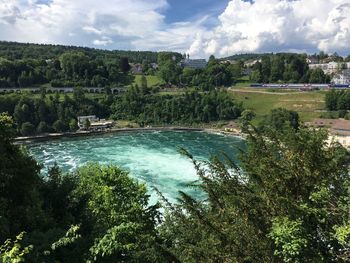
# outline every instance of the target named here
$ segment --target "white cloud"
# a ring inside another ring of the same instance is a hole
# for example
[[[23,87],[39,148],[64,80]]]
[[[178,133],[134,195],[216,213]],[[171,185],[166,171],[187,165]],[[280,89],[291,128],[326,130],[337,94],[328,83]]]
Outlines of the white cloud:
[[[219,17],[219,25],[208,32],[206,36],[199,33],[188,50],[194,56],[206,56],[213,54],[220,56],[227,56],[232,54],[245,52],[284,51],[314,52],[320,50],[328,52],[350,53],[350,0],[257,0],[252,3],[239,0],[231,0],[226,9]]]
[[[97,39],[93,40],[92,44],[93,42],[93,44],[99,46],[97,45],[107,46],[108,44],[112,44],[113,42],[110,38],[106,37],[102,37],[102,39]]]
[[[0,39],[5,40],[11,40],[25,42],[48,43],[55,43],[85,45],[95,44],[100,45],[109,45],[114,44],[109,48],[122,48],[137,49],[140,47],[132,46],[132,41],[136,39],[140,39],[148,37],[155,31],[160,30],[164,23],[164,17],[160,12],[169,6],[165,0],[135,0],[131,1],[119,0],[100,1],[92,0],[52,0],[44,4],[37,1],[29,0],[0,0]],[[102,36],[108,39],[100,38]]]
[[[53,43],[86,46],[103,46],[110,49],[154,50],[171,50],[190,53],[194,57],[207,57],[212,54],[219,56],[227,56],[235,53],[250,52],[292,51],[311,52],[322,50],[329,52],[350,53],[350,4],[350,0],[255,0],[253,4],[239,0],[231,0],[224,11],[217,19],[217,25],[212,28],[205,27],[206,21],[212,21],[212,17],[205,17],[189,22],[166,24],[163,10],[170,7],[166,0],[135,0],[131,1],[121,0],[47,0],[46,5],[43,0],[0,0],[0,39],[20,42]]]
[[[4,24],[6,25],[10,24],[14,24],[18,18],[22,17],[21,16],[19,8],[17,7],[18,1],[7,1],[1,2],[0,0],[0,24]]]

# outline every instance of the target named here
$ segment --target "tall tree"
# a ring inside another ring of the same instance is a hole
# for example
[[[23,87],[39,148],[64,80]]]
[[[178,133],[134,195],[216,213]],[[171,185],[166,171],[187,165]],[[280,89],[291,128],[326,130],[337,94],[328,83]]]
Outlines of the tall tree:
[[[38,188],[40,180],[39,174],[40,168],[36,161],[19,146],[12,143],[15,133],[13,127],[13,120],[7,115],[1,112],[0,117],[0,154],[1,158],[0,167],[0,242],[9,237],[14,237],[23,231],[29,231],[39,226],[43,219],[42,211],[40,206],[41,202],[38,196]]]

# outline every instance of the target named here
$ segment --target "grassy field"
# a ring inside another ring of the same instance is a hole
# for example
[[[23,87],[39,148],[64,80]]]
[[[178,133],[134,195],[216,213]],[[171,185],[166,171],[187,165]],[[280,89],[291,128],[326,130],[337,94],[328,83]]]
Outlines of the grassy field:
[[[160,84],[162,84],[162,80],[157,76],[146,75],[148,76],[146,76],[147,82],[148,87],[152,87],[156,86]],[[135,75],[135,79],[133,84],[135,85],[136,84],[139,86],[141,86],[141,77],[143,76],[139,75]]]
[[[284,108],[298,112],[302,121],[309,121],[320,116],[325,109],[325,91],[320,91],[300,92],[298,91],[282,92],[277,91],[273,92],[266,90],[255,90],[251,88],[232,88],[230,91],[236,101],[241,101],[246,109],[250,109],[257,113],[257,121],[261,120],[261,118],[275,108]]]

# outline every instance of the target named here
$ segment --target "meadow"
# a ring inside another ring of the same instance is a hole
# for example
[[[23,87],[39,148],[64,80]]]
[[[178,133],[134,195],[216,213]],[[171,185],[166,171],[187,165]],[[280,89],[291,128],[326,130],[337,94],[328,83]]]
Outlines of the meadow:
[[[297,91],[293,90],[285,91],[279,91],[263,89],[258,90],[251,88],[231,88],[229,91],[235,100],[243,103],[244,108],[252,110],[257,114],[257,121],[261,120],[263,116],[267,115],[273,108],[284,108],[298,112],[302,121],[309,121],[320,116],[320,115],[326,111],[325,104],[325,95],[327,91]]]

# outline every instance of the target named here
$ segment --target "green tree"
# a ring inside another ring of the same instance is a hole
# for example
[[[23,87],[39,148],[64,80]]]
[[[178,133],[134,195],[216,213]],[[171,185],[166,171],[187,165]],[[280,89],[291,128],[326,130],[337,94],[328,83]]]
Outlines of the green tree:
[[[249,110],[244,110],[242,113],[241,117],[239,119],[241,126],[242,132],[246,132],[248,131],[249,125],[251,122],[256,116],[256,115],[253,111]]]
[[[253,82],[257,83],[261,83],[262,81],[262,79],[261,74],[259,70],[253,70],[250,76],[250,80]]]
[[[147,82],[147,78],[143,75],[142,74],[141,81],[141,88],[143,89],[147,89],[148,87]]]
[[[283,76],[284,72],[285,64],[283,57],[277,55],[273,57],[271,63],[271,69],[270,82],[274,83],[279,81],[282,80],[283,80]]]
[[[35,133],[35,127],[32,123],[28,122],[24,122],[21,126],[21,134],[25,136],[32,135]]]
[[[268,83],[270,78],[271,72],[271,61],[270,57],[264,57],[262,58],[261,67],[261,72],[262,82],[264,83]]]
[[[69,127],[70,131],[74,131],[78,130],[79,126],[78,128],[78,124],[76,120],[77,119],[71,119],[69,123]]]
[[[65,122],[61,120],[58,120],[54,122],[52,128],[53,126],[53,129],[57,132],[64,132],[68,130],[68,127]]]
[[[162,261],[159,257],[161,252],[157,246],[156,224],[159,213],[156,206],[149,206],[146,187],[131,179],[126,172],[114,166],[103,167],[97,164],[91,163],[77,170],[77,175],[79,179],[79,184],[76,193],[77,198],[82,198],[87,201],[85,206],[89,227],[87,232],[83,232],[82,235],[88,243],[89,258],[94,261],[103,262],[114,262],[118,261],[127,262],[157,262]]]
[[[130,63],[129,65],[129,61],[127,57],[123,57],[120,59],[120,63],[119,66],[121,71],[125,73],[127,73],[131,68]]]
[[[292,129],[298,130],[298,129],[300,125],[299,120],[299,116],[297,112],[288,110],[283,108],[276,108],[278,109],[273,109],[269,115],[265,117],[263,121],[260,123],[258,128],[263,131],[269,132],[270,129],[275,130],[282,131],[287,127],[294,128]]]
[[[313,69],[315,70],[310,70],[311,73],[310,74],[309,82],[312,83],[326,83],[327,81],[326,75],[324,73],[322,69]]]
[[[38,196],[38,183],[40,179],[39,175],[40,167],[36,162],[26,151],[17,145],[12,144],[13,137],[15,134],[13,127],[13,121],[7,114],[1,113],[0,116],[0,154],[1,158],[0,167],[0,242],[2,242],[8,237],[13,237],[17,235],[21,232],[31,230],[37,227],[41,224],[44,217],[40,205],[40,200]]]
[[[45,133],[49,131],[49,128],[46,122],[42,121],[41,121],[37,127],[36,132],[40,134],[43,133]]]
[[[162,236],[168,241],[167,248],[183,262],[330,262],[346,257],[342,248],[348,248],[349,231],[345,222],[349,222],[348,210],[350,202],[348,196],[350,153],[337,143],[328,143],[328,134],[324,131],[319,131],[301,127],[295,129],[288,125],[282,131],[271,128],[268,132],[261,133],[252,126],[247,136],[247,150],[242,153],[239,166],[225,156],[213,157],[210,163],[202,163],[194,159],[189,153],[184,153],[193,160],[201,180],[199,186],[207,195],[206,201],[197,200],[186,194],[181,192],[180,204],[170,205],[165,222],[161,228]]]
[[[4,244],[0,246],[0,262],[5,263],[16,263],[25,262],[25,256],[30,253],[31,249],[32,251],[32,246],[22,247],[21,242],[25,233],[22,232],[17,236],[15,241],[11,241],[10,239],[6,240]]]

